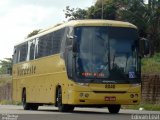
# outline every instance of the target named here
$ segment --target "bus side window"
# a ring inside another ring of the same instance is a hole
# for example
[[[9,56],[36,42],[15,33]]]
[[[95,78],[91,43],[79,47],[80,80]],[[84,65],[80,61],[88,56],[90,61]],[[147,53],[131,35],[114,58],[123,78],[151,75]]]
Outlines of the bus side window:
[[[39,38],[36,38],[35,41],[35,50],[34,51],[35,59],[38,58],[38,50]]]
[[[66,29],[61,29],[55,32],[54,33],[53,46],[53,50],[54,54],[56,54],[60,52],[60,50],[61,42],[62,42],[65,30]]]
[[[39,38],[38,47],[38,55],[37,53],[36,58],[39,58],[45,56],[45,45],[46,47],[45,41],[43,36]]]
[[[39,38],[38,37],[38,42],[36,42],[36,46],[35,47],[36,51],[35,54],[35,58],[38,58],[51,55],[54,54],[56,54],[60,52],[60,45],[64,35],[64,29],[59,29],[61,30],[58,30],[43,36]]]
[[[51,33],[46,35],[45,35],[37,39],[36,38],[35,52],[35,58],[38,58],[51,55],[52,53],[53,55],[53,40],[52,36],[55,34]]]
[[[13,64],[17,63],[17,48],[14,48],[13,59]]]
[[[20,50],[19,54],[20,54],[19,62],[21,62],[26,61],[28,49],[28,46],[27,41],[26,43],[21,46],[20,45]]]
[[[13,60],[13,64],[20,62],[19,59],[20,61],[20,46],[16,46],[14,51]]]
[[[30,46],[30,53],[29,51],[30,55],[28,56],[30,56],[30,60],[33,60],[34,58],[34,53],[35,45],[34,40],[33,40]]]
[[[51,33],[47,35],[46,38],[46,43],[47,41],[46,46],[46,56],[54,54],[53,53],[53,45],[52,34],[54,33]]]

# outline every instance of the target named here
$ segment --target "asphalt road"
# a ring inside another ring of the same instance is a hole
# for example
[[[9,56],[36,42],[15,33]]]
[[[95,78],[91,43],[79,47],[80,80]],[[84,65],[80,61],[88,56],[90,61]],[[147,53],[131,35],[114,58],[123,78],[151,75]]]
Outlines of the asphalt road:
[[[121,109],[119,114],[110,114],[107,109],[108,108],[75,108],[74,112],[70,113],[62,113],[58,112],[57,108],[56,108],[53,106],[41,106],[38,111],[27,111],[23,110],[22,106],[8,105],[0,105],[0,120],[135,120],[139,119],[136,117],[138,116],[142,117],[145,115],[146,118],[142,120],[147,120],[147,117],[151,119],[152,117],[152,120],[160,120],[160,111],[149,111],[129,110],[125,110]],[[153,118],[154,116],[154,119]]]

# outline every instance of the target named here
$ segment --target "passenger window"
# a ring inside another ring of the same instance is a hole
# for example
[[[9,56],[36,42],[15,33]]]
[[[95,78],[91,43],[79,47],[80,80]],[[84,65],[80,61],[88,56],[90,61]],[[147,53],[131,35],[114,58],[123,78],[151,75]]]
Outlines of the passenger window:
[[[30,53],[29,57],[30,55],[30,60],[33,60],[34,59],[34,55],[35,43],[33,41],[30,46]]]
[[[36,54],[36,58],[38,58],[51,55],[56,54],[60,52],[60,44],[63,38],[64,34],[64,29],[59,29],[61,30],[56,31],[40,37],[39,39],[38,46],[38,52]]]
[[[26,43],[20,46],[20,48],[19,54],[20,54],[19,58],[19,62],[21,62],[26,61],[28,49],[28,44]]]
[[[13,64],[17,63],[17,48],[15,46],[13,56]]]

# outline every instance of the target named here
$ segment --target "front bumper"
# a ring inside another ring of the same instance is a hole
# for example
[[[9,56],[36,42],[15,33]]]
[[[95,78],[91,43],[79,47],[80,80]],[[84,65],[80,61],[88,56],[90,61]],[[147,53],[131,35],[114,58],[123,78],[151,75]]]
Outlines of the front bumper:
[[[128,92],[124,93],[105,93],[101,92],[97,93],[89,91],[89,92],[70,91],[69,90],[68,99],[68,103],[66,104],[77,105],[104,105],[113,104],[130,105],[135,105],[140,103],[141,97],[140,93],[126,93]],[[110,99],[105,99],[107,98],[112,98]],[[112,99],[113,98],[115,99]]]

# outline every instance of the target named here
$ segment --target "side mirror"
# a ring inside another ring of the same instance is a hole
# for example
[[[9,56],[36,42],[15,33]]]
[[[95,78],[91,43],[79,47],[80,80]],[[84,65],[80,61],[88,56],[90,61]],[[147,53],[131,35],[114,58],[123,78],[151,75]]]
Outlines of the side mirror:
[[[77,45],[76,40],[77,36],[71,36],[67,35],[67,40],[68,38],[67,42],[68,40],[67,45],[72,45],[72,49],[75,54],[77,51]]]
[[[145,38],[140,38],[140,50],[141,56],[144,56],[149,54],[150,50],[149,47],[150,49],[149,44],[149,40]]]
[[[72,44],[74,37],[67,34],[67,46],[73,45]]]

